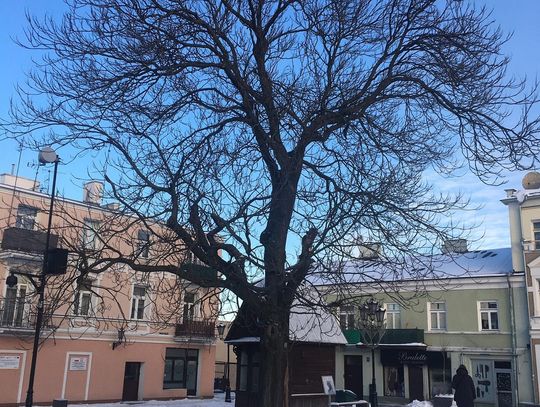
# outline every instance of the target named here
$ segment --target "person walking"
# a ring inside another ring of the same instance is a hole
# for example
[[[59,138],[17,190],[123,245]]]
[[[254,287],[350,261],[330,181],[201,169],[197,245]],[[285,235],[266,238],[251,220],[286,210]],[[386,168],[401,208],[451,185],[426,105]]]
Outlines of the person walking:
[[[475,389],[472,377],[468,373],[467,369],[464,365],[460,365],[457,370],[452,380],[452,386],[455,390],[454,399],[458,407],[474,407],[474,399],[476,398]]]

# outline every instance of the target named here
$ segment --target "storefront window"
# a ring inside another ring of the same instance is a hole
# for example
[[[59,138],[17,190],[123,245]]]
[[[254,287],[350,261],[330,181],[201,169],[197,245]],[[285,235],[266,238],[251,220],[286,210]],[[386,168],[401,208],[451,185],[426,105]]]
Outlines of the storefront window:
[[[429,371],[429,375],[431,390],[431,396],[433,397],[440,394],[452,394],[451,381],[451,372],[448,365],[448,368],[444,367],[431,367]]]
[[[472,371],[468,373],[472,376],[474,382],[476,395],[476,402],[481,402],[491,403],[495,401],[496,386],[495,385],[493,373],[494,373],[493,362],[492,360],[472,360]]]
[[[384,366],[384,396],[400,397],[404,397],[404,371],[403,366]]]

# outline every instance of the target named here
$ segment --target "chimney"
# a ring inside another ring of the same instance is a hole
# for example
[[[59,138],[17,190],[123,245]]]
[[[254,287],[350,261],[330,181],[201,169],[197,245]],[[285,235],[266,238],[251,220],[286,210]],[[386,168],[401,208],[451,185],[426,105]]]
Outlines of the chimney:
[[[102,182],[98,181],[90,181],[85,183],[83,189],[83,202],[87,204],[96,206],[100,206],[103,196],[103,188],[104,186]]]
[[[442,249],[442,253],[444,254],[455,253],[467,253],[468,251],[468,244],[466,239],[449,239],[443,243]]]

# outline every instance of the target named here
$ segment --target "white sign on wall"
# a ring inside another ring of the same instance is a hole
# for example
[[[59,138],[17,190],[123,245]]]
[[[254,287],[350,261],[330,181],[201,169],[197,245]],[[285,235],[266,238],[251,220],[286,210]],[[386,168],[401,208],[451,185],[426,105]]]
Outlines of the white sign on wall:
[[[21,356],[19,355],[0,355],[0,369],[19,369],[20,360]]]
[[[87,370],[87,364],[88,358],[86,357],[71,357],[70,360],[69,366],[69,370],[74,371],[83,371]]]

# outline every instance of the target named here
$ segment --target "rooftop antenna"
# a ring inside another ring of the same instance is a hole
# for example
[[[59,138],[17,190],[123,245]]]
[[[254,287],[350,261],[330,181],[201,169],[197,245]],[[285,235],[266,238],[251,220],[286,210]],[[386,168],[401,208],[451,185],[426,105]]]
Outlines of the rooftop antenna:
[[[15,164],[12,164],[11,176],[15,172],[15,181],[13,186],[12,193],[11,202],[9,207],[8,220],[8,227],[11,227],[11,222],[15,219],[12,219],[13,206],[14,202],[14,197],[16,193],[17,184],[20,165],[22,154],[22,142],[19,141],[18,149],[19,153],[18,159],[16,167],[16,171],[13,170],[15,170]]]

